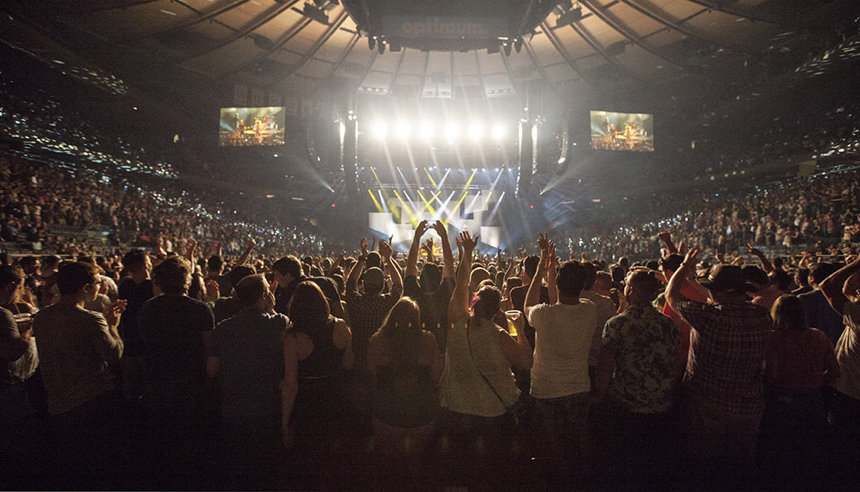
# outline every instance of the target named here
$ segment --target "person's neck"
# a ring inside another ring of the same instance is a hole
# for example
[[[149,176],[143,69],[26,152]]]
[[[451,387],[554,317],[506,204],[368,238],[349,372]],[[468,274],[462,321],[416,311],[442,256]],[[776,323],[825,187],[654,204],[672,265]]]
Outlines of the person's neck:
[[[78,307],[83,307],[85,304],[85,297],[81,294],[76,293],[74,294],[61,294],[60,298],[55,305],[65,308]]]
[[[131,272],[131,277],[133,281],[137,284],[141,283],[149,279],[149,277],[148,273],[144,270],[140,271],[134,272]]]
[[[579,296],[567,296],[559,294],[558,302],[561,304],[571,305],[575,305],[580,303]]]

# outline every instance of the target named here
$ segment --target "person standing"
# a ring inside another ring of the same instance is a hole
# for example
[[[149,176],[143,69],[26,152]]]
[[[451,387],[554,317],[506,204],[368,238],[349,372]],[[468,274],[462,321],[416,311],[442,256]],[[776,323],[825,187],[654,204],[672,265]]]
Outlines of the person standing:
[[[721,264],[714,268],[709,279],[701,283],[709,289],[713,304],[688,300],[681,295],[683,283],[687,282],[688,272],[695,268],[699,251],[695,248],[686,254],[684,261],[672,277],[667,288],[666,298],[672,309],[692,325],[690,354],[684,381],[685,393],[684,412],[690,457],[694,466],[707,465],[711,473],[730,472],[722,478],[748,479],[755,455],[760,425],[764,409],[763,369],[771,320],[766,308],[748,302],[746,292],[755,288],[748,284],[743,270],[736,266]]]

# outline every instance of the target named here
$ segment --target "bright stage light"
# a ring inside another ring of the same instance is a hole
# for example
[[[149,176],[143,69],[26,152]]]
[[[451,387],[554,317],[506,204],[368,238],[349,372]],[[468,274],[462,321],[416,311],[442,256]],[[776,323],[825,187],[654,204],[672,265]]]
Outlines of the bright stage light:
[[[386,124],[382,121],[378,121],[373,125],[372,130],[375,137],[379,139],[385,139],[388,133],[388,128]]]
[[[474,140],[479,140],[482,138],[484,131],[483,125],[479,122],[473,122],[469,128],[469,136]]]
[[[433,137],[434,133],[434,128],[431,122],[423,122],[420,128],[421,137],[430,141]]]
[[[452,122],[447,126],[445,134],[446,138],[450,141],[456,140],[459,135],[460,131],[460,126],[456,123]]]
[[[493,128],[492,132],[492,136],[494,140],[499,140],[503,139],[505,135],[505,131],[504,127],[500,124],[496,124]]]
[[[399,121],[397,124],[397,133],[398,137],[405,140],[409,138],[411,130],[411,125],[406,121]]]

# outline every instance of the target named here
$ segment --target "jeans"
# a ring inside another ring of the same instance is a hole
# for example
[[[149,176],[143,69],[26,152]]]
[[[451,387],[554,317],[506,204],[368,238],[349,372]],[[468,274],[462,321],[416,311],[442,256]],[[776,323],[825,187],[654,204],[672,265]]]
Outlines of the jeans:
[[[583,392],[562,397],[545,399],[536,398],[535,403],[537,411],[537,421],[541,431],[541,436],[551,459],[559,458],[569,463],[586,459],[590,452],[590,436],[588,426],[588,417],[590,405],[589,392]]]

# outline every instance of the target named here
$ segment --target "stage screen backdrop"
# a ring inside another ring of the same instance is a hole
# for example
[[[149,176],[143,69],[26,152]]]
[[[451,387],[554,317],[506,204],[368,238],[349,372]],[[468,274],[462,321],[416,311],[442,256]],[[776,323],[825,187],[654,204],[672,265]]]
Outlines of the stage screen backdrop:
[[[621,113],[605,111],[590,111],[591,139],[591,148],[595,150],[611,150],[649,152],[654,152],[653,114],[637,113]]]
[[[234,107],[220,109],[219,145],[229,147],[258,146],[278,146],[284,144],[285,107]]]

